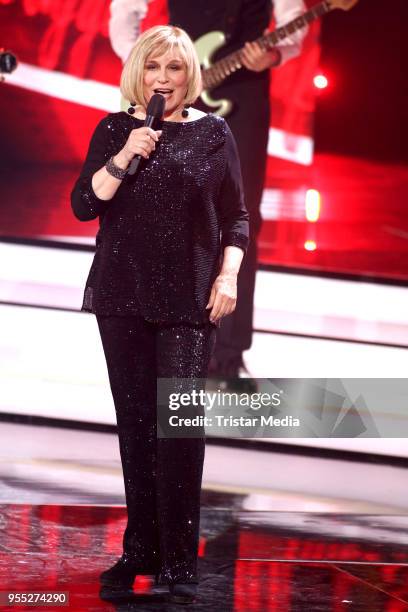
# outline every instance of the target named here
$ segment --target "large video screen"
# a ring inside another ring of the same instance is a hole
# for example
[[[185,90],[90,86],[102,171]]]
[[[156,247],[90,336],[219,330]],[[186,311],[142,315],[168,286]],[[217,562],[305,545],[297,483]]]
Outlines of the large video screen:
[[[105,113],[120,111],[120,96],[118,85],[123,62],[113,50],[109,34],[110,0],[0,0],[0,47],[12,51],[18,58],[18,67],[0,86],[0,109],[2,141],[2,200],[0,208],[0,234],[4,236],[92,241],[97,229],[97,221],[82,224],[73,217],[69,205],[69,194],[84,158],[93,129]],[[314,94],[312,82],[319,56],[318,30],[320,26],[317,20],[309,29],[301,57],[294,59],[273,73],[270,92],[272,109],[268,151],[270,156],[306,166],[311,163],[313,154],[312,123],[314,108]],[[167,6],[165,0],[154,0],[148,3],[146,13],[140,12],[139,30],[168,22]],[[275,164],[269,163],[267,180],[272,181]],[[135,9],[144,2],[134,2]]]

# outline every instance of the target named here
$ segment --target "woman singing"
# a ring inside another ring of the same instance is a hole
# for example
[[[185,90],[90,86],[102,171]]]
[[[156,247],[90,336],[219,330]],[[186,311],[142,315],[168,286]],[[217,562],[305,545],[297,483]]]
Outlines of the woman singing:
[[[190,108],[200,93],[200,68],[193,44],[185,32],[177,27],[159,26],[146,31],[138,40],[123,69],[120,86],[123,96],[132,102],[128,112],[109,114],[96,127],[83,168],[71,195],[73,213],[80,221],[87,221],[99,217],[100,228],[96,238],[96,251],[86,284],[82,309],[96,315],[107,366],[117,419],[119,443],[124,478],[128,519],[123,539],[123,554],[115,565],[101,574],[101,583],[112,588],[131,589],[137,574],[155,574],[157,582],[169,584],[170,601],[182,603],[194,602],[198,582],[197,565],[201,487],[205,438],[157,438],[156,407],[156,378],[205,378],[219,320],[235,309],[237,275],[248,241],[248,216],[243,200],[240,167],[234,140],[225,120]],[[165,97],[164,118],[156,130],[144,126],[147,104],[156,92]],[[136,175],[128,176],[127,169],[135,154],[143,158]]]

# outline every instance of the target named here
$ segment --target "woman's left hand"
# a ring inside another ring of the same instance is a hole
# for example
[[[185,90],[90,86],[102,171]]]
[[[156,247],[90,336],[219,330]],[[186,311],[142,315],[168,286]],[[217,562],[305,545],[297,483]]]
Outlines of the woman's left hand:
[[[225,316],[232,313],[235,310],[237,298],[237,274],[233,273],[220,273],[215,280],[212,287],[209,301],[205,309],[212,309],[209,316],[211,322],[215,323]]]

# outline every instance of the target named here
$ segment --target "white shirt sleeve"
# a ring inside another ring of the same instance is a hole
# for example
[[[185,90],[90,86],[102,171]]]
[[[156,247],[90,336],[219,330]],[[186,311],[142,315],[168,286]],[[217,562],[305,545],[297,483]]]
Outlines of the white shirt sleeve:
[[[111,0],[109,27],[109,34],[111,45],[115,53],[125,62],[139,35],[140,31],[140,23],[146,15],[148,8],[148,3],[152,0]],[[274,5],[274,11],[277,27],[284,25],[306,11],[306,8],[303,0],[275,0]],[[302,42],[307,32],[308,27],[305,27],[277,45],[282,55],[282,64],[299,55],[301,51]]]
[[[140,23],[146,15],[149,0],[112,0],[110,7],[109,34],[111,45],[115,53],[121,58],[122,62],[125,62],[139,35],[140,31]]]
[[[274,14],[276,21],[277,27],[281,27],[307,11],[305,4],[303,0],[274,0]],[[282,56],[282,60],[281,65],[300,54],[303,40],[308,30],[307,26],[293,34],[277,45]]]

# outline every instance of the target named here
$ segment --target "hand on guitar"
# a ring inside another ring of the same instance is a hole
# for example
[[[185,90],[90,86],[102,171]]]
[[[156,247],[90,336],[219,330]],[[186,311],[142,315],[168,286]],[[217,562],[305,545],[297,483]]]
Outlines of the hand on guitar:
[[[274,48],[270,50],[265,50],[256,42],[247,42],[241,52],[241,59],[243,66],[252,71],[259,72],[279,65],[281,61],[281,55],[278,49]],[[264,32],[264,36],[269,32],[268,28]]]
[[[260,44],[255,41],[253,42],[246,42],[244,47],[240,50],[240,59],[243,66],[250,70],[258,72],[277,66],[281,63],[281,54],[278,48],[275,47],[270,50],[263,49]],[[360,0],[327,0],[327,4],[330,10],[337,9],[341,9],[347,11],[354,7],[358,2]],[[263,34],[264,37],[268,35],[269,31],[267,28]]]
[[[341,9],[347,11],[354,7],[357,3],[360,0],[328,0],[328,2],[330,9],[337,9],[335,8]]]

